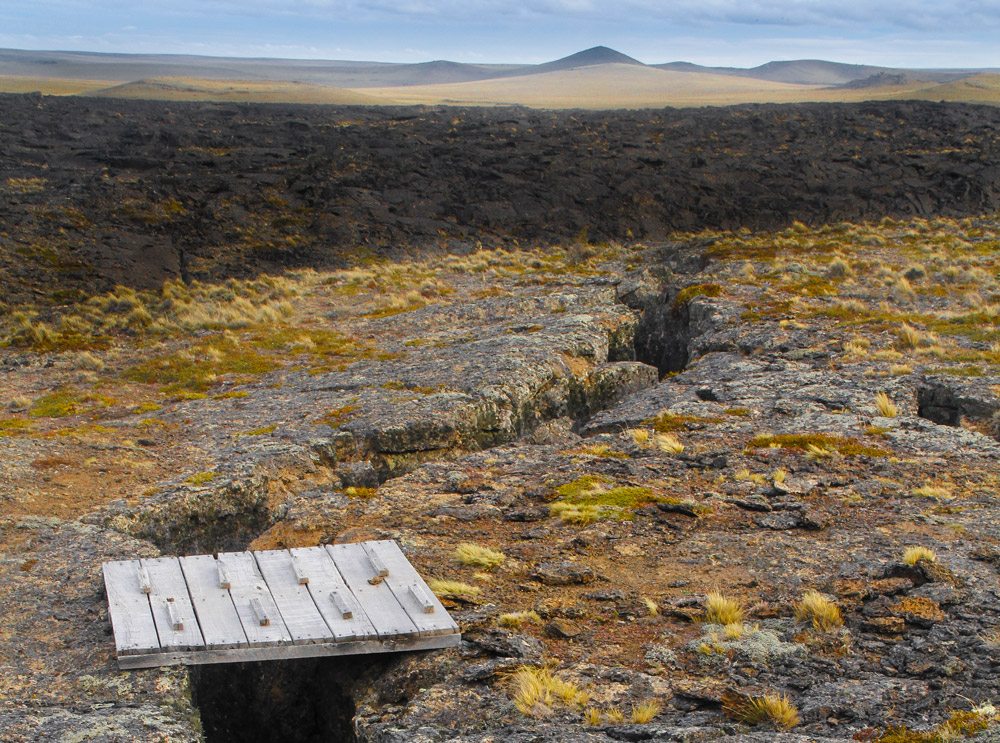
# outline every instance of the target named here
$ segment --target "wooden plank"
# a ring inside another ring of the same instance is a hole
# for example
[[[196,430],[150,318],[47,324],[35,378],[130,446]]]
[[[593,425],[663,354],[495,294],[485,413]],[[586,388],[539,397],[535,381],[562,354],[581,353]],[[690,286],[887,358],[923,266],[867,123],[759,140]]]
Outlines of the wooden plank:
[[[130,669],[177,665],[194,665],[239,662],[250,662],[332,656],[440,649],[459,646],[462,642],[459,634],[441,636],[421,637],[401,641],[381,640],[243,648],[161,653],[122,656],[118,658],[119,668]]]
[[[395,542],[391,540],[364,542],[363,547],[372,557],[377,556],[380,562],[389,570],[384,580],[419,632],[420,636],[434,636],[459,632],[457,625],[434,594],[412,566]]]
[[[378,635],[360,603],[346,584],[328,552],[322,546],[312,548],[294,548],[290,551],[309,578],[308,589],[317,607],[336,641],[345,641],[375,639]],[[349,617],[344,616],[345,611],[350,613]]]
[[[407,638],[419,635],[419,631],[384,580],[373,584],[369,580],[379,577],[364,547],[360,544],[326,545],[326,547],[344,580],[363,608],[380,638],[386,639],[394,637]]]
[[[117,654],[121,656],[159,652],[160,646],[148,596],[141,591],[137,577],[138,561],[117,561],[104,563],[103,571]]]
[[[148,597],[162,650],[186,650],[204,648],[205,644],[199,628],[183,574],[178,559],[173,556],[141,560],[142,565],[148,573],[152,589]]]
[[[304,571],[299,568],[293,555],[288,550],[270,550],[253,553],[283,620],[294,642],[298,644],[333,640],[334,636],[316,605],[306,584],[300,582],[299,574]]]
[[[281,617],[280,613],[252,554],[248,552],[221,553],[218,558],[224,562],[231,582],[230,594],[248,643],[252,647],[287,644],[291,643],[292,639]],[[262,626],[251,605],[252,599],[258,599],[264,612],[270,619],[269,625]]]
[[[219,563],[211,555],[184,556],[179,559],[206,646],[209,650],[248,646],[248,642],[238,615],[228,590],[220,586],[220,574],[225,570],[224,563]]]

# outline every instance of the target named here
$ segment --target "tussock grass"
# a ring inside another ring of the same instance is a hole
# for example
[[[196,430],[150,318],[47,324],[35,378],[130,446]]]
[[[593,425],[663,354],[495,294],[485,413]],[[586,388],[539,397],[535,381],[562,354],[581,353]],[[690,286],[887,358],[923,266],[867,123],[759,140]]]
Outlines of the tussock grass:
[[[632,706],[631,717],[633,723],[640,724],[646,724],[652,721],[662,711],[662,707],[656,700],[648,700]]]
[[[560,705],[572,708],[580,708],[589,701],[589,695],[575,684],[560,678],[545,668],[522,667],[515,672],[511,678],[512,696],[515,706],[522,714],[532,717],[545,717],[552,713],[554,707]]]
[[[462,600],[474,600],[481,592],[480,588],[463,582],[450,580],[436,579],[428,580],[428,586],[438,597]]]
[[[915,496],[928,498],[940,501],[949,500],[953,497],[950,489],[944,486],[934,485],[928,483],[912,490],[911,494]]]
[[[880,391],[874,397],[875,406],[881,416],[890,418],[894,418],[898,416],[898,409],[895,403],[884,391]]]
[[[668,433],[656,433],[653,438],[654,445],[661,451],[671,454],[675,454],[680,453],[684,450],[684,446],[681,442],[675,435]]]
[[[504,562],[506,558],[502,552],[472,543],[466,542],[458,545],[455,551],[455,557],[461,564],[486,569],[496,568]]]
[[[814,629],[822,631],[830,631],[843,625],[843,618],[839,607],[832,601],[817,591],[811,590],[805,593],[800,601],[795,605],[794,612],[796,618],[800,621],[811,623]]]
[[[719,592],[710,592],[706,597],[704,604],[704,622],[712,624],[727,625],[743,623],[744,615],[744,608],[739,600],[727,597]]]
[[[936,562],[937,557],[935,552],[929,548],[922,546],[910,546],[905,549],[902,555],[902,561],[908,565],[915,565],[921,561],[925,561],[931,563]]]
[[[728,700],[724,706],[724,711],[733,718],[749,725],[757,725],[768,722],[781,729],[791,729],[800,723],[799,711],[786,695],[767,694],[762,696],[740,697]]]
[[[498,617],[497,622],[500,626],[508,628],[519,629],[528,624],[538,625],[542,623],[542,618],[535,610],[526,610],[522,611],[502,614]]]

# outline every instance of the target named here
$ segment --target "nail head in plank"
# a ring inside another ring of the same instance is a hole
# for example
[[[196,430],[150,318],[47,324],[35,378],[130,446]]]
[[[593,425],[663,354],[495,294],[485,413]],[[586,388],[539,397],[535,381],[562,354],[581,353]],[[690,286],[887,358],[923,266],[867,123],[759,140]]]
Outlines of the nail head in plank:
[[[395,541],[388,540],[364,542],[364,549],[371,554],[376,554],[391,572],[385,581],[422,636],[429,636],[458,633],[458,626],[401,551]],[[415,585],[422,591],[432,607],[432,611],[428,612],[426,606],[410,588]]]
[[[248,641],[228,589],[219,587],[220,565],[211,555],[198,555],[179,558],[181,566],[207,649],[222,649],[248,646]]]
[[[294,548],[290,550],[308,572],[310,577],[308,589],[337,642],[357,641],[367,639],[375,639],[378,635],[359,600],[350,590],[326,549],[322,547]],[[338,596],[342,606],[338,606],[333,597]],[[350,617],[344,616],[344,608],[350,613]]]
[[[280,617],[280,613],[252,554],[248,552],[232,552],[220,554],[219,559],[224,560],[232,582],[229,592],[238,615],[248,642],[251,647],[288,644],[292,642],[292,638]],[[251,601],[255,598],[259,600],[266,616],[270,619],[269,625],[261,625],[258,618],[251,607]]]
[[[204,649],[205,644],[197,622],[184,577],[178,559],[173,556],[140,560],[142,565],[148,571],[153,588],[149,596],[154,619],[162,650],[172,650]]]
[[[403,637],[413,637],[420,633],[385,581],[374,585],[369,583],[372,564],[362,544],[340,544],[325,546],[348,586],[363,607],[380,638]]]
[[[148,596],[142,592],[136,580],[138,561],[115,561],[104,563],[103,570],[111,621],[116,645],[116,652],[119,656],[154,653],[161,651]]]
[[[295,643],[308,643],[334,640],[334,636],[316,605],[307,585],[299,582],[296,574],[294,556],[286,550],[255,551],[254,556],[290,635]]]

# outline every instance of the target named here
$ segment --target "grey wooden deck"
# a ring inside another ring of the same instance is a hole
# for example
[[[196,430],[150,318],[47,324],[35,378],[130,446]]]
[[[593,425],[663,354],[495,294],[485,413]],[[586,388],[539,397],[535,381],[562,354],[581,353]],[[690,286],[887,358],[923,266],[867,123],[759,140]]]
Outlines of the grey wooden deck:
[[[109,608],[120,668],[128,668],[267,660],[442,648],[460,644],[459,628],[393,540],[311,548],[219,554],[109,562],[103,565]]]

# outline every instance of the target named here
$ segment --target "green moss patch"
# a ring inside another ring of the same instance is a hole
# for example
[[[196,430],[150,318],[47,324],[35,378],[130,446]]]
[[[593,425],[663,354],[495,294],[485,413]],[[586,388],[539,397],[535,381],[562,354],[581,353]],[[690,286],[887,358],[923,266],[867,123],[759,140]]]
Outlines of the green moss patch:
[[[550,506],[550,513],[568,523],[585,524],[596,521],[612,519],[629,520],[637,508],[661,500],[650,488],[635,486],[613,486],[613,481],[605,477],[594,475],[586,475],[556,488],[555,493],[557,498]]]
[[[808,452],[817,449],[838,453],[847,456],[859,456],[882,457],[889,456],[892,452],[881,448],[867,445],[853,438],[830,434],[816,433],[803,433],[799,434],[762,434],[754,437],[748,444],[748,448],[779,448],[804,452]]]

